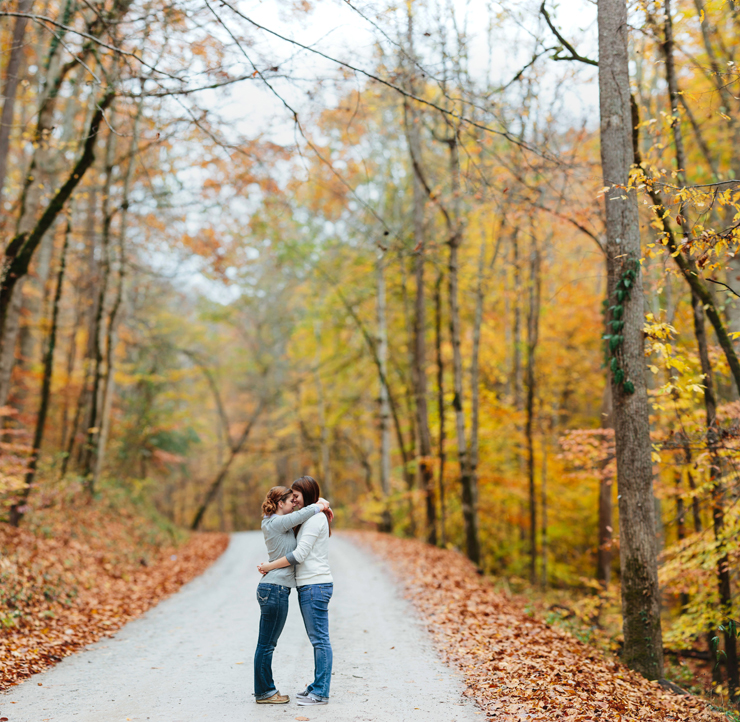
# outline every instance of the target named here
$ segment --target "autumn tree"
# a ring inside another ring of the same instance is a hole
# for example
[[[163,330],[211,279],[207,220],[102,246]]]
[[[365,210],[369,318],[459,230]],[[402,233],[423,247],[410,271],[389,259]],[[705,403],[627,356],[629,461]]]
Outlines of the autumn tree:
[[[657,573],[656,524],[653,499],[651,454],[642,331],[644,312],[640,260],[642,256],[637,203],[634,192],[627,190],[633,155],[628,60],[628,31],[626,3],[621,0],[600,0],[598,7],[599,49],[599,75],[602,167],[605,186],[606,219],[607,293],[610,304],[606,338],[609,356],[609,373],[612,390],[620,516],[620,558],[622,573],[622,598],[624,622],[624,658],[627,664],[651,679],[663,677],[663,651],[660,615],[660,596]]]

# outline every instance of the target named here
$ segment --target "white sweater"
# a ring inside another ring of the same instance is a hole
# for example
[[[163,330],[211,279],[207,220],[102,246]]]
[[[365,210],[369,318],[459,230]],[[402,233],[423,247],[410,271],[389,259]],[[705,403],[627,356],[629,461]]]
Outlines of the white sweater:
[[[333,578],[330,571],[328,555],[329,545],[329,524],[325,514],[319,513],[305,521],[298,532],[296,549],[288,555],[288,560],[297,564],[295,572],[296,583],[298,587],[308,585],[333,583]]]

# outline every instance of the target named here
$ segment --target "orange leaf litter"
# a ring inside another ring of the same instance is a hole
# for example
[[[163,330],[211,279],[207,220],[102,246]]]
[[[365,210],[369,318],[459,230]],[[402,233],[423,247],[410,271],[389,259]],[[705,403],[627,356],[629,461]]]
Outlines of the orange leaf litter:
[[[181,547],[162,550],[154,562],[146,567],[139,564],[113,567],[102,558],[95,559],[91,546],[62,534],[51,539],[40,538],[23,529],[17,530],[0,525],[0,549],[14,549],[14,562],[6,560],[0,571],[12,574],[28,592],[15,604],[23,609],[22,619],[16,626],[0,630],[0,689],[5,689],[41,671],[102,637],[111,635],[125,624],[176,591],[184,584],[203,572],[221,555],[228,545],[228,534],[195,534]],[[70,576],[79,593],[63,603],[38,587],[38,579],[51,578],[62,580]]]
[[[489,582],[479,576],[471,562],[457,552],[438,549],[424,543],[372,532],[348,532],[350,538],[370,549],[389,563],[405,586],[407,595],[425,620],[445,661],[458,667],[465,675],[467,696],[473,697],[489,718],[497,722],[586,721],[717,722],[726,719],[700,698],[672,693],[577,640],[565,631],[532,619],[495,591]]]

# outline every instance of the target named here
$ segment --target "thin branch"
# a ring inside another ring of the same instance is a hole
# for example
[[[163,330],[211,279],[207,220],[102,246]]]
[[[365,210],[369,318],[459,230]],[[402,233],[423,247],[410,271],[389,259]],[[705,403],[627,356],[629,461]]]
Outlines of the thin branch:
[[[656,180],[652,181],[654,185],[658,185],[667,188],[677,190],[701,188],[711,188],[726,185],[740,184],[740,180],[736,179],[720,181],[711,183],[680,186],[673,185]]]
[[[507,89],[521,78],[526,71],[541,57],[547,53],[559,50],[555,47],[549,47],[537,53],[534,53],[530,61],[525,64],[510,81],[496,90],[495,92],[500,92]],[[570,58],[553,58],[559,60],[565,60]]]
[[[231,437],[229,430],[230,425],[225,410],[218,387],[211,371],[195,352],[187,349],[180,349],[182,353],[193,361],[197,367],[201,370],[207,381],[213,395],[225,440],[230,450],[234,450],[235,444]]]
[[[150,65],[136,54],[108,44],[93,35],[84,32],[58,22],[46,16],[36,14],[5,11],[0,11],[0,17],[24,17],[40,24],[47,23],[91,41],[98,45],[121,55],[127,56],[132,58],[151,70],[167,77],[177,80],[181,80],[181,78],[157,69]]]
[[[489,133],[503,137],[513,144],[554,163],[560,164],[559,159],[524,142],[505,131],[497,130],[443,107],[433,102],[420,97],[381,77],[324,53],[278,33],[258,23],[245,15],[231,4],[222,0],[222,4],[227,7],[235,14],[255,27],[288,43],[292,44],[361,75],[377,82],[395,91],[407,98],[437,110],[445,115]]]
[[[301,136],[316,155],[330,170],[333,175],[344,185],[357,201],[379,221],[386,231],[390,233],[390,229],[383,218],[363,199],[359,195],[356,191],[334,168],[330,161],[326,159],[312,141],[307,136],[299,120],[297,111],[289,104],[267,80],[248,55],[242,45],[212,7],[209,2],[205,0],[207,7],[229,35],[252,67],[255,73],[265,84],[272,93],[292,115],[297,129]]]
[[[563,57],[559,55],[559,51],[554,55],[552,59],[558,61],[568,61],[572,60],[593,66],[598,67],[598,62],[579,54],[575,49],[561,34],[554,25],[546,8],[546,0],[543,0],[540,10],[540,14],[542,14],[547,24],[551,31],[567,51],[571,53],[571,57]]]
[[[580,223],[571,217],[548,207],[537,203],[531,203],[532,206],[551,214],[571,224],[594,241],[597,245],[602,253],[605,254],[605,249],[597,235]]]
[[[131,98],[150,97],[155,98],[172,96],[177,95],[187,95],[207,90],[216,89],[246,80],[250,80],[255,78],[255,73],[243,75],[224,81],[218,82],[208,85],[200,86],[192,88],[185,88],[181,90],[165,90],[156,92],[124,93],[119,93],[119,97],[127,97]]]
[[[737,292],[728,285],[727,284],[710,278],[706,278],[706,280],[712,283],[723,286],[731,293],[740,298],[740,293]]]

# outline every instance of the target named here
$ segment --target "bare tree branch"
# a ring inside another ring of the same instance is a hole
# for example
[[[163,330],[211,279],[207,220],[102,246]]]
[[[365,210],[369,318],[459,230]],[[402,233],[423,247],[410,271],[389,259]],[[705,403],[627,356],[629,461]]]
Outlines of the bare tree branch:
[[[598,67],[598,62],[579,54],[575,49],[561,34],[554,25],[546,8],[546,0],[543,0],[540,11],[551,31],[562,45],[571,55],[566,57],[558,55],[562,49],[558,49],[552,59],[558,61],[576,61],[593,66]]]
[[[391,89],[409,99],[437,110],[445,115],[489,133],[503,137],[513,144],[537,155],[556,164],[560,164],[559,158],[532,146],[506,131],[498,130],[441,106],[436,103],[413,94],[392,82],[386,79],[334,57],[328,55],[316,49],[280,34],[253,20],[229,3],[222,0],[222,4],[230,9],[233,13],[253,26],[286,42],[294,45],[381,84]]]

